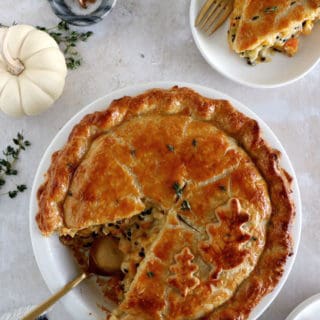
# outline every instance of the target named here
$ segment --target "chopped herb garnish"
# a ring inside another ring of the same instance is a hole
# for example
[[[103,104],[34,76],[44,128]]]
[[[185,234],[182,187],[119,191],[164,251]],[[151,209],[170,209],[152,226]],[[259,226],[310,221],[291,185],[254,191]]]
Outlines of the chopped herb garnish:
[[[71,170],[75,169],[74,168],[73,164],[71,163],[67,163],[67,167]]]
[[[174,152],[175,149],[173,148],[175,147],[169,144],[165,145],[167,146],[167,148],[170,152]]]
[[[78,68],[82,62],[82,58],[76,47],[79,41],[87,41],[88,38],[92,36],[93,32],[89,31],[85,32],[80,32],[73,30],[71,30],[69,25],[66,21],[62,21],[57,25],[50,28],[43,27],[41,26],[37,26],[37,29],[46,32],[53,37],[62,50],[65,56],[67,67],[72,70]]]
[[[253,21],[259,19],[259,16],[256,16],[252,17],[252,19]]]
[[[145,257],[145,252],[141,250],[139,253],[139,256],[143,258]]]
[[[265,13],[272,13],[276,11],[277,11],[278,7],[277,6],[273,6],[271,7],[266,7],[264,10]]]
[[[297,1],[292,1],[290,4],[290,6],[294,5],[296,2]]]
[[[4,158],[0,158],[0,190],[6,183],[5,176],[14,176],[18,174],[18,170],[15,168],[15,164],[19,157],[22,150],[26,150],[31,144],[28,140],[25,140],[23,134],[19,132],[16,137],[12,139],[13,144],[7,146],[3,152]],[[16,189],[0,194],[3,195],[7,194],[10,198],[14,198],[20,193],[24,192],[27,188],[26,184],[16,185]]]
[[[72,196],[74,194],[70,191],[68,191],[67,194],[68,196]]]
[[[178,200],[179,199],[180,199],[184,190],[186,186],[186,184],[182,187],[180,186],[178,182],[175,182],[172,187],[173,187],[174,190],[176,194]]]
[[[135,157],[136,155],[136,150],[133,149],[131,150],[130,151],[131,156]]]
[[[191,209],[191,207],[188,201],[187,200],[183,200],[182,204],[181,205],[181,210],[186,211],[190,211]]]
[[[148,215],[151,215],[152,213],[153,208],[151,208],[153,207],[149,208],[141,212],[138,216],[139,220],[144,220],[144,217]]]
[[[148,271],[147,274],[148,277],[150,278],[154,277],[154,273],[150,271]]]
[[[251,240],[255,241],[259,240],[254,236],[253,237],[252,235]]]
[[[186,221],[182,216],[178,214],[177,216],[179,220],[185,224],[192,229],[198,232],[200,231],[198,230]]]
[[[223,185],[219,185],[218,187],[220,190],[225,192],[226,191],[227,191],[226,187]]]
[[[197,140],[195,139],[192,140],[192,144],[195,148],[197,145]]]

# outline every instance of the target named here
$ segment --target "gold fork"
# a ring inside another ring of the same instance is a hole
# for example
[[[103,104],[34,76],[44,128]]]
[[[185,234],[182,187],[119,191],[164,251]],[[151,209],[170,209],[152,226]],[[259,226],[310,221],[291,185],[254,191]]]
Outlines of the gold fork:
[[[207,0],[204,4],[200,10],[198,15],[196,19],[195,26],[203,30],[209,35],[213,34],[222,24],[227,18],[230,14],[233,8],[233,0]]]

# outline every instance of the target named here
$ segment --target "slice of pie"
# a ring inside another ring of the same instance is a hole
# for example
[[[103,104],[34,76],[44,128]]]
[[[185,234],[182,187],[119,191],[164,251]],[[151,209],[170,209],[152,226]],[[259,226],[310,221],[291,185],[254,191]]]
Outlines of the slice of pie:
[[[36,218],[41,232],[47,237],[56,231],[66,245],[89,247],[95,237],[106,235],[119,239],[119,247],[125,256],[122,266],[123,278],[120,286],[113,290],[113,295],[117,294],[118,308],[114,310],[111,319],[201,319],[246,319],[262,297],[273,289],[283,274],[285,262],[292,252],[290,225],[295,213],[290,194],[291,177],[279,166],[280,153],[269,147],[262,137],[258,123],[234,109],[228,101],[206,98],[187,88],[174,87],[169,90],[154,89],[135,97],[127,97],[114,101],[107,110],[87,115],[73,130],[65,146],[54,154],[45,182],[38,192],[39,211]]]
[[[292,56],[298,51],[298,38],[300,34],[309,34],[311,31],[315,22],[320,19],[320,0],[257,0],[235,0],[234,9],[231,15],[230,26],[228,33],[228,39],[230,47],[238,54],[247,60],[248,64],[253,65],[262,61],[269,61],[271,53],[275,50]]]

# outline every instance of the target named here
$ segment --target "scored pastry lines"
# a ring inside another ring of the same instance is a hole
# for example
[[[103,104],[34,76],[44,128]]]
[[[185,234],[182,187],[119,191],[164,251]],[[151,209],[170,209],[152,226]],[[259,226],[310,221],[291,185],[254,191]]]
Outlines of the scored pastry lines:
[[[221,173],[210,178],[204,181],[199,182],[198,185],[200,187],[215,183],[216,182],[223,179],[228,177],[229,176],[238,168],[239,164],[238,162],[236,165],[232,166],[231,167],[226,169]]]

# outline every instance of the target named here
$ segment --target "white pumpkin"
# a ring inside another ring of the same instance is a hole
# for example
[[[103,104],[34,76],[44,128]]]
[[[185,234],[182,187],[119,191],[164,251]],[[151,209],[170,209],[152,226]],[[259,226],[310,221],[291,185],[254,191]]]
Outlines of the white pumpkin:
[[[7,114],[12,116],[31,115],[39,114],[53,104],[56,99],[62,94],[65,82],[65,78],[67,73],[65,59],[57,44],[53,38],[46,33],[28,25],[15,25],[8,28],[0,28],[0,109]]]

